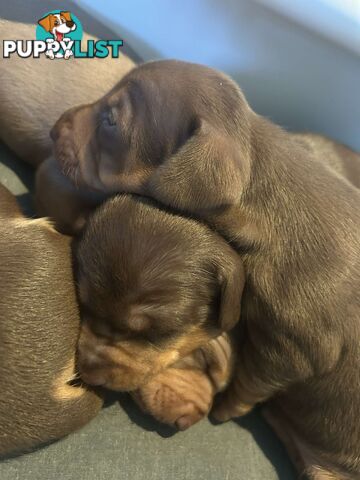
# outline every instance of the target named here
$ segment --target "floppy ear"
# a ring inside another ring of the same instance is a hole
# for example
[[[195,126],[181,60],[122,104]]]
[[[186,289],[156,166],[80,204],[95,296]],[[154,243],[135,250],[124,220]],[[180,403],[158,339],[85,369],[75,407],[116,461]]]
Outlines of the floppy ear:
[[[239,201],[246,171],[246,163],[242,157],[241,149],[238,143],[224,131],[217,130],[204,120],[199,120],[199,125],[192,136],[175,153],[156,169],[149,181],[149,194],[160,202],[174,208],[196,214],[220,207],[233,205]]]
[[[245,282],[245,272],[242,260],[238,254],[229,247],[231,253],[224,256],[219,267],[219,271],[218,275],[220,287],[220,298],[218,322],[218,327],[223,331],[229,331],[236,325],[240,318],[241,310],[241,300]]]
[[[50,18],[51,14],[50,14],[45,17],[39,20],[38,23],[41,26],[48,32],[50,32],[51,28],[51,23]]]
[[[72,14],[68,11],[61,11],[60,14],[61,15],[65,17],[66,21],[70,21],[72,20],[71,15]]]

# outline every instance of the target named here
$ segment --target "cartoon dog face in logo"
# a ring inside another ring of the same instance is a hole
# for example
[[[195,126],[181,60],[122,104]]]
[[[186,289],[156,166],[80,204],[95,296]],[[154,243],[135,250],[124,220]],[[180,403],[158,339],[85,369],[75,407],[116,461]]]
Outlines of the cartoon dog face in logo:
[[[44,17],[39,20],[38,24],[42,26],[44,30],[52,34],[54,38],[45,40],[50,44],[55,41],[60,42],[66,42],[70,41],[70,38],[66,38],[66,34],[67,34],[76,29],[76,23],[72,20],[71,13],[67,11],[62,11],[56,14],[51,13]],[[65,50],[65,54],[59,53],[54,54],[54,50],[50,49],[47,50],[46,54],[49,58],[54,59],[55,57],[68,59],[73,53],[71,49]]]

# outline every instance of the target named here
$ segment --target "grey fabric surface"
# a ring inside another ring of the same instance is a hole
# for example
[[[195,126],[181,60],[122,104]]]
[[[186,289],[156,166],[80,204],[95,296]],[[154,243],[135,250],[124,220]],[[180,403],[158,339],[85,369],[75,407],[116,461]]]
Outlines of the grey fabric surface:
[[[294,480],[296,477],[282,446],[257,411],[238,421],[234,421],[221,425],[212,425],[209,420],[204,420],[187,431],[176,433],[169,428],[161,425],[141,413],[127,395],[108,395],[108,404],[94,420],[83,429],[60,441],[32,453],[0,462],[0,480],[116,480],[120,479],[155,480],[171,479],[180,480],[218,480],[222,479],[267,480]],[[33,171],[16,159],[6,147],[0,145],[0,181],[18,196],[24,211],[31,216],[33,212],[29,191],[33,186]]]

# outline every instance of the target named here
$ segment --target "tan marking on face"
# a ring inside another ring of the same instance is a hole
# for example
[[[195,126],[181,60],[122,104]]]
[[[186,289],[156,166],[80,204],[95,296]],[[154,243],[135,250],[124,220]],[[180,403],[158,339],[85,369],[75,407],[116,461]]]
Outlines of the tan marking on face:
[[[92,374],[95,382],[100,378],[104,380],[103,384],[108,388],[116,390],[133,390],[143,385],[156,375],[174,363],[180,358],[187,355],[192,351],[210,340],[208,334],[198,327],[194,327],[188,332],[163,349],[148,343],[132,340],[117,342],[97,336],[84,324],[81,333],[79,343],[79,355],[80,369],[85,382],[91,383]]]
[[[75,379],[77,375],[75,368],[75,361],[72,357],[67,364],[54,381],[53,386],[52,397],[57,401],[67,401],[79,398],[87,392],[86,388],[79,386],[76,387],[69,385],[69,382]]]

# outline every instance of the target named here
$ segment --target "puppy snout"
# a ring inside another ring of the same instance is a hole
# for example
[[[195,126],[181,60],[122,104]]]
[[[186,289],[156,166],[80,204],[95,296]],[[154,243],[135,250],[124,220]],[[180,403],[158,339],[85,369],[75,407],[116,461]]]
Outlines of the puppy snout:
[[[72,126],[72,119],[70,115],[68,115],[64,114],[55,124],[50,131],[50,136],[51,138],[55,143],[63,134],[67,134],[71,132]]]
[[[105,377],[101,372],[91,371],[81,371],[80,374],[82,380],[89,385],[94,386],[104,386],[106,382],[106,378]]]
[[[89,385],[98,386],[104,385],[106,382],[104,371],[101,370],[99,363],[97,359],[93,354],[89,353],[80,353],[78,361],[78,367],[80,375],[83,381]]]
[[[71,20],[67,21],[66,22],[66,26],[70,28],[72,28],[74,26],[74,22]]]
[[[67,135],[73,133],[74,129],[74,122],[76,118],[77,112],[83,107],[79,106],[71,108],[63,113],[50,131],[50,136],[54,142],[57,140],[63,135]]]

